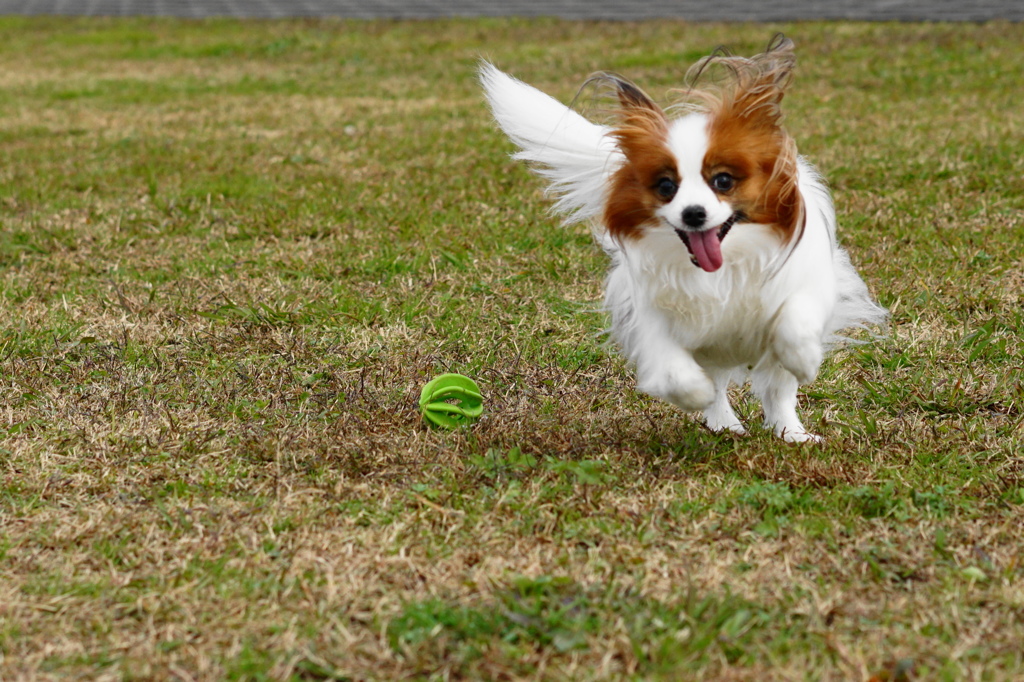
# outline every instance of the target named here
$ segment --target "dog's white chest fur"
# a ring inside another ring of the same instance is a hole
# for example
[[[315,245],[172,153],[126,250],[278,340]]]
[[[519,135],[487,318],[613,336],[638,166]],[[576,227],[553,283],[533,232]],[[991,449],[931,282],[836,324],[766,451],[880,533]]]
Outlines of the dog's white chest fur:
[[[767,255],[777,251],[777,240],[762,225],[739,225],[722,249],[727,254],[726,265],[714,273],[706,273],[693,264],[687,251],[676,235],[666,232],[655,232],[613,256],[614,265],[608,277],[606,303],[614,319],[624,321],[640,310],[662,319],[667,333],[681,345],[691,350],[701,365],[732,367],[744,365],[751,369],[767,352],[770,340],[770,328],[778,306],[765,299],[766,283],[772,266]],[[623,336],[616,322],[614,335]]]

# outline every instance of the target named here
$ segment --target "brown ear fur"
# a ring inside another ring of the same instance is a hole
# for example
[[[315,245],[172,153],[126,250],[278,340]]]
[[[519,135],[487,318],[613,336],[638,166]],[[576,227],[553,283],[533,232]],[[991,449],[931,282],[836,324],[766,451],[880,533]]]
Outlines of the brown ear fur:
[[[605,207],[604,222],[610,234],[618,240],[638,237],[644,224],[655,220],[654,211],[659,204],[652,190],[653,185],[662,177],[670,177],[678,181],[676,162],[667,145],[668,121],[662,109],[638,87],[622,77],[612,74],[601,74],[598,78],[614,87],[620,107],[617,113],[618,123],[611,132],[611,136],[628,161],[612,175],[608,202]]]
[[[716,88],[692,93],[706,104],[710,114],[708,156],[705,164],[709,177],[714,175],[716,167],[729,168],[742,165],[741,171],[750,181],[745,183],[738,198],[744,205],[744,212],[750,221],[772,225],[786,243],[801,238],[804,219],[803,205],[797,186],[797,153],[795,143],[782,126],[781,104],[796,61],[793,42],[780,34],[775,37],[764,53],[748,58],[715,53],[699,62],[691,72],[697,78],[711,65],[725,68],[729,77]]]

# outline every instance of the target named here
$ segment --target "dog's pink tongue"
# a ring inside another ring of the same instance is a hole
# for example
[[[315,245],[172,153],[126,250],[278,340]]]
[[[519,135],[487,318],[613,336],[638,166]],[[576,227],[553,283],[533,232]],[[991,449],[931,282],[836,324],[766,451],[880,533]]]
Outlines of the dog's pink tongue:
[[[722,266],[723,262],[721,250],[721,243],[716,229],[710,229],[699,232],[691,232],[687,234],[693,254],[699,266],[707,272],[714,272]]]

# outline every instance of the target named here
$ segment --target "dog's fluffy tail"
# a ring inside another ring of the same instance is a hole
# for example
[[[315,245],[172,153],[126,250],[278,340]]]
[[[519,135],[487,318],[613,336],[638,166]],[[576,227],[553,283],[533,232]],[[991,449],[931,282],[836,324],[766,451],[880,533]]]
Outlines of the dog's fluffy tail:
[[[566,224],[597,217],[602,209],[609,175],[622,163],[621,154],[607,134],[608,128],[593,123],[553,98],[484,62],[480,67],[480,79],[498,125],[521,150],[512,157],[531,163],[536,171],[550,182],[548,191],[558,197],[554,210],[566,216]]]
[[[833,255],[837,282],[838,300],[831,319],[827,325],[825,343],[830,347],[853,341],[839,332],[844,330],[855,329],[866,329],[875,335],[875,330],[884,331],[890,312],[872,300],[866,285],[851,263],[848,253],[842,247],[837,247]]]

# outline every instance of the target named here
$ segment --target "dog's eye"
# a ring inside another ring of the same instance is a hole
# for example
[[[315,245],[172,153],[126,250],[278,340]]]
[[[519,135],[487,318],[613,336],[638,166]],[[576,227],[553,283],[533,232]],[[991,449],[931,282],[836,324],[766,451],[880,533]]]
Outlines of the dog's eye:
[[[711,185],[714,190],[718,192],[728,192],[734,188],[735,184],[735,178],[728,173],[722,172],[724,173],[719,173],[712,177],[711,181]]]
[[[664,177],[656,181],[655,190],[661,199],[671,200],[678,190],[678,186],[676,182],[670,178]]]

